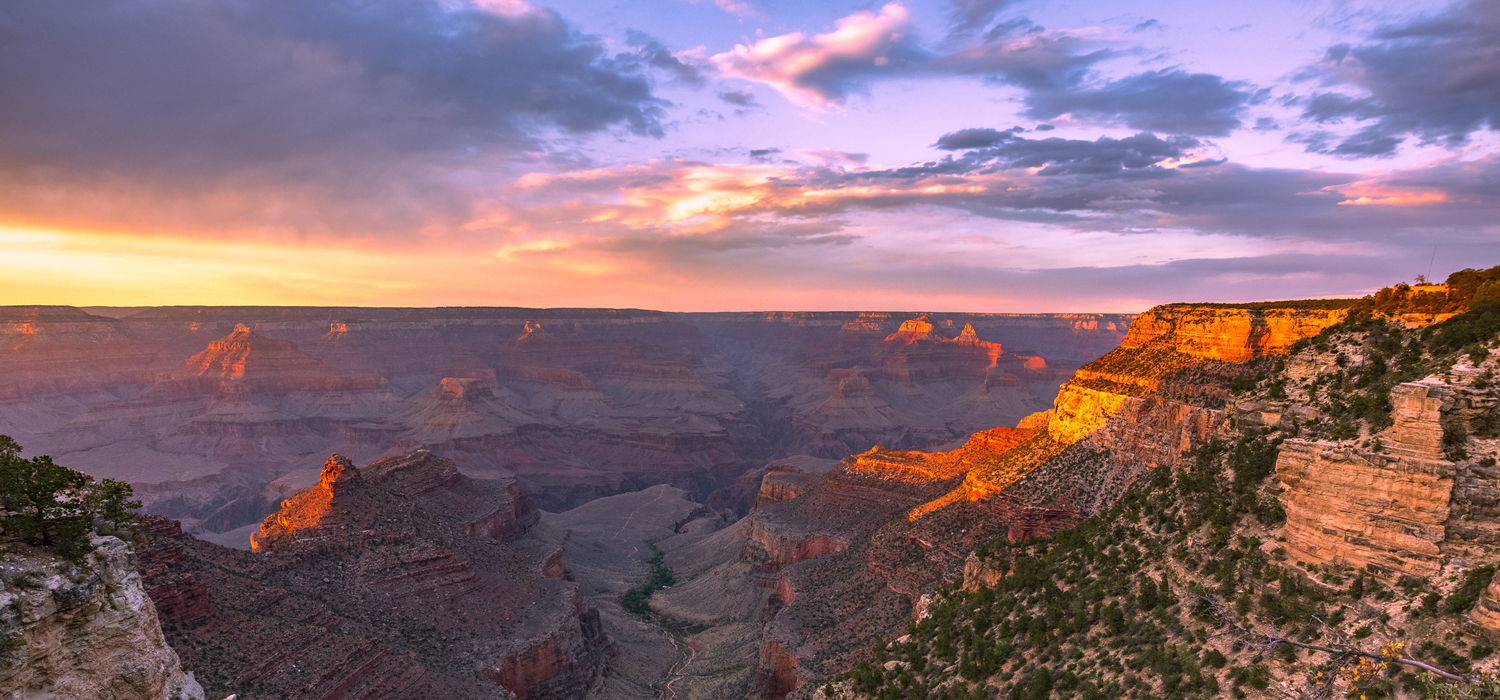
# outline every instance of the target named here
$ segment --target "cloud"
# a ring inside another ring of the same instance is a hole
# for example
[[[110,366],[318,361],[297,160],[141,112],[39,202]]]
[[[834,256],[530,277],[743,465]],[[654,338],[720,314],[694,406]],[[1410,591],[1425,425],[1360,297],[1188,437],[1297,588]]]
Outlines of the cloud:
[[[1013,4],[1014,0],[951,0],[949,14],[953,32],[958,33],[978,30],[987,27],[996,16],[1009,5]]]
[[[913,37],[909,13],[901,3],[889,3],[878,12],[860,11],[839,20],[836,32],[809,36],[798,32],[767,38],[711,57],[723,75],[766,83],[800,106],[821,109],[842,105],[851,94],[867,91],[871,80],[932,75],[968,75],[1023,89],[1027,115],[1041,120],[1067,116],[1079,121],[1178,134],[1223,136],[1240,127],[1245,109],[1256,96],[1252,85],[1205,73],[1191,73],[1176,69],[1144,72],[1109,81],[1096,78],[1095,66],[1121,52],[1067,32],[1050,32],[1021,17],[992,27],[977,43],[942,55],[923,49]],[[989,21],[1007,3],[994,0],[959,0],[952,10],[957,34]]]
[[[1355,158],[1390,156],[1410,136],[1423,145],[1437,144],[1453,148],[1465,144],[1473,133],[1483,129],[1500,130],[1500,17],[1493,2],[1478,0],[1454,4],[1443,10],[1377,29],[1362,44],[1331,46],[1322,61],[1307,73],[1338,88],[1315,93],[1303,99],[1303,117],[1324,126],[1349,121],[1360,126],[1350,134],[1303,140],[1310,151]]]
[[[991,128],[969,128],[945,134],[933,145],[940,150],[964,150],[986,148],[994,146],[1014,137],[1020,129],[1014,128],[1002,131]]]
[[[1246,83],[1226,80],[1216,75],[1175,70],[1160,70],[1137,74],[1091,87],[1069,86],[1063,89],[1036,90],[1026,97],[1027,115],[1041,119],[1052,119],[1066,114],[1100,123],[1118,123],[1132,128],[1181,134],[1221,136],[1239,128],[1244,110],[1253,97],[1252,88]]]
[[[1093,47],[1090,42],[1066,33],[1044,31],[1023,19],[992,29],[980,44],[955,51],[938,59],[934,67],[939,71],[965,75],[977,75],[999,83],[1017,86],[1028,91],[1058,91],[1071,89],[1081,83],[1095,64],[1115,55],[1114,50]]]
[[[705,83],[705,78],[700,68],[696,65],[683,61],[679,55],[675,55],[658,40],[639,30],[629,29],[626,34],[628,45],[636,49],[636,54],[650,66],[667,72],[683,83],[694,86],[700,86]]]
[[[410,231],[437,219],[462,216],[467,203],[457,179],[466,171],[538,146],[546,132],[585,134],[617,127],[640,135],[661,135],[662,103],[634,67],[607,56],[599,41],[580,35],[556,13],[517,1],[470,4],[461,0],[287,0],[200,2],[193,0],[108,0],[86,3],[15,0],[0,9],[0,205],[10,222],[47,221],[55,224],[199,230]]]
[[[911,65],[922,61],[924,56],[911,37],[909,12],[899,3],[889,3],[878,11],[861,11],[837,20],[835,32],[810,36],[799,32],[767,38],[750,45],[737,45],[730,51],[712,56],[711,61],[725,75],[764,83],[778,90],[789,100],[803,107],[825,108],[842,104],[849,95],[866,90],[869,79],[882,74],[898,75]]]
[[[1126,171],[1153,168],[1167,161],[1183,158],[1190,149],[1200,145],[1196,140],[1185,137],[1173,137],[1164,140],[1153,134],[1142,133],[1120,139],[1105,137],[1090,141],[1051,138],[1036,140],[1012,139],[982,152],[1000,159],[1009,168],[1039,168],[1038,175],[1061,175],[1070,174],[1111,175]]]
[[[870,155],[866,153],[853,153],[830,149],[803,149],[796,152],[800,154],[825,163],[841,163],[854,166],[861,166],[867,163]]]
[[[756,100],[754,93],[748,89],[741,90],[732,90],[720,92],[717,95],[719,99],[729,104],[739,107],[749,107],[760,106]]]

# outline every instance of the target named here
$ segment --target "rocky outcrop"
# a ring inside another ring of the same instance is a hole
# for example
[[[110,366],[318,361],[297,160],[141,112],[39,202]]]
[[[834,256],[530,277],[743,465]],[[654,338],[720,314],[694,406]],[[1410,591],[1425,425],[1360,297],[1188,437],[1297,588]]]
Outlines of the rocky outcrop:
[[[1276,464],[1287,520],[1284,534],[1289,551],[1302,563],[1361,568],[1389,581],[1405,575],[1426,577],[1440,571],[1444,556],[1463,554],[1469,546],[1500,544],[1500,528],[1494,521],[1500,514],[1500,470],[1472,460],[1448,461],[1444,439],[1445,425],[1476,427],[1497,405],[1494,389],[1474,386],[1475,371],[1457,371],[1451,382],[1437,377],[1396,385],[1391,391],[1393,425],[1378,435],[1383,450],[1379,453],[1347,444],[1292,439],[1284,443]]]
[[[1455,472],[1453,463],[1442,460],[1374,453],[1333,443],[1291,440],[1283,443],[1275,468],[1287,517],[1284,533],[1287,549],[1299,562],[1359,568],[1386,580],[1396,580],[1400,575],[1429,576],[1441,569],[1440,545],[1444,539]]]
[[[585,605],[556,544],[529,535],[540,514],[514,483],[471,478],[459,472],[455,463],[426,451],[416,451],[358,467],[338,454],[327,459],[317,485],[284,501],[254,535],[254,553],[227,549],[183,536],[165,537],[183,548],[182,556],[160,556],[161,570],[151,581],[153,588],[169,589],[178,576],[197,576],[208,583],[208,616],[169,630],[185,655],[218,688],[234,692],[252,684],[268,692],[299,693],[314,687],[313,698],[379,700],[422,697],[491,699],[505,691],[532,700],[560,700],[584,697],[599,678],[609,654],[596,610]],[[224,644],[222,635],[231,628],[242,643]]]
[[[551,632],[532,639],[520,640],[512,652],[502,654],[492,674],[493,681],[515,694],[517,700],[531,700],[535,698],[579,698],[585,696],[598,675],[607,643],[597,610],[584,608],[582,599],[575,590],[572,605],[559,612],[571,616],[569,620],[555,626]]]
[[[801,531],[783,522],[768,525],[763,518],[752,517],[750,534],[744,549],[743,558],[755,565],[762,574],[774,574],[789,566],[810,559],[846,549],[848,545],[846,538],[822,532]]]
[[[1025,442],[1034,435],[1034,431],[1015,428],[1000,427],[976,433],[960,448],[946,452],[892,451],[877,447],[846,460],[842,468],[849,473],[890,482],[907,483],[929,483],[951,479],[964,474]]]
[[[1004,568],[997,566],[997,562],[991,559],[983,559],[971,552],[964,564],[962,583],[963,590],[970,592],[976,591],[981,587],[993,587],[1010,572],[1008,567]]]
[[[755,509],[763,508],[778,502],[795,498],[806,490],[814,477],[800,472],[782,471],[772,471],[765,474],[756,498]]]
[[[93,551],[75,566],[42,551],[7,555],[2,566],[3,584],[0,588],[0,622],[9,638],[19,642],[7,666],[0,670],[0,695],[30,698],[94,698],[114,700],[201,700],[205,693],[193,676],[185,672],[177,654],[164,639],[156,611],[137,571],[133,554],[125,543],[111,536],[92,540]]]
[[[768,700],[782,700],[803,683],[798,673],[798,664],[795,656],[787,652],[781,641],[773,640],[765,644],[760,655],[756,683],[760,696]]]

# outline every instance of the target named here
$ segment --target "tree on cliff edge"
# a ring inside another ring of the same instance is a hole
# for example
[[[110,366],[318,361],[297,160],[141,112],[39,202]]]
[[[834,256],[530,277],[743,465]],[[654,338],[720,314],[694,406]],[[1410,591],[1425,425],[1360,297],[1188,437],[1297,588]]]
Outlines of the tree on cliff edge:
[[[21,535],[43,546],[52,547],[65,557],[75,557],[87,550],[89,535],[97,522],[113,534],[134,535],[140,518],[133,511],[141,506],[140,502],[131,500],[133,493],[129,484],[108,479],[98,484],[89,476],[57,464],[47,455],[27,459],[20,456],[21,446],[8,436],[0,435],[0,519],[7,534]]]

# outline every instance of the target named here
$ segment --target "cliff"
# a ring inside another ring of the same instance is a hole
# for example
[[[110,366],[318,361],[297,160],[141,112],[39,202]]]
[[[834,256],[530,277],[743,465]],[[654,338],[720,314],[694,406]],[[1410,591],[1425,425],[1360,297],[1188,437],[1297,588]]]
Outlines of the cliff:
[[[1345,318],[1348,309],[1270,308],[1236,308],[1225,305],[1172,304],[1153,308],[1137,317],[1120,348],[1127,350],[1137,350],[1152,346],[1166,346],[1177,352],[1201,359],[1242,362],[1264,355],[1284,353],[1297,340],[1315,335]]]
[[[61,561],[48,552],[36,550],[18,551],[13,544],[0,567],[0,624],[6,632],[11,656],[0,670],[0,693],[8,697],[45,698],[92,698],[115,700],[201,700],[205,693],[164,638],[154,605],[147,595],[130,548],[118,538],[102,537],[92,540],[93,550],[77,565]]]
[[[155,525],[162,534],[152,549],[151,591],[173,601],[183,599],[184,579],[205,583],[208,612],[167,630],[185,658],[205,672],[204,681],[229,693],[258,688],[282,693],[315,691],[312,697],[378,700],[414,697],[487,698],[510,695],[531,700],[581,698],[602,676],[609,654],[597,611],[584,604],[557,546],[531,535],[540,514],[513,482],[474,479],[461,473],[453,461],[417,450],[359,467],[338,454],[326,460],[316,486],[286,499],[253,536],[253,553],[216,546]]]
[[[976,547],[995,538],[1015,542],[1050,535],[1107,509],[1155,469],[1171,468],[1227,425],[1231,395],[1225,386],[1255,359],[1284,352],[1290,345],[1340,320],[1342,313],[1195,307],[1161,307],[1141,316],[1147,323],[1132,326],[1124,346],[1083,367],[1060,390],[1051,410],[1017,419],[1017,427],[978,431],[959,448],[937,453],[874,448],[847,458],[822,479],[787,478],[769,474],[762,480],[762,504],[751,517],[742,561],[751,563],[757,586],[775,593],[768,605],[755,664],[754,692],[765,698],[810,697],[816,683],[852,666],[861,654],[860,641],[879,635],[898,636],[925,594],[954,569],[964,569],[970,589],[994,583],[1006,574],[968,556]],[[999,344],[984,344],[966,329],[954,338],[941,338],[928,319],[911,319],[885,340],[906,354],[900,366],[907,372],[923,365],[916,354],[946,345],[976,349],[993,358],[1006,356]],[[842,397],[855,396],[850,383],[862,376],[851,372],[841,380]],[[857,388],[868,402],[880,395],[872,381]],[[693,616],[674,592],[669,610]]]
[[[1285,532],[1288,548],[1300,563],[1358,569],[1390,582],[1405,576],[1430,577],[1441,571],[1445,557],[1459,556],[1476,546],[1500,544],[1493,521],[1498,490],[1493,484],[1493,472],[1474,458],[1448,459],[1452,426],[1460,426],[1465,434],[1484,430],[1483,421],[1500,403],[1500,397],[1480,378],[1481,368],[1465,367],[1390,388],[1391,426],[1371,432],[1367,441],[1291,439],[1283,445],[1276,467],[1287,517]]]
[[[1222,386],[1241,371],[1242,362],[1283,352],[1297,341],[1315,335],[1344,318],[1346,311],[1286,308],[1252,309],[1219,306],[1169,305],[1151,309],[1137,317],[1119,348],[1082,367],[1061,387],[1050,411],[1023,419],[1020,424],[1041,431],[1013,449],[995,449],[986,459],[963,467],[964,481],[957,489],[910,512],[914,520],[953,503],[993,498],[1076,443],[1102,450],[1147,468],[1174,466],[1181,455],[1207,440],[1227,417],[1222,405],[1229,394]]]

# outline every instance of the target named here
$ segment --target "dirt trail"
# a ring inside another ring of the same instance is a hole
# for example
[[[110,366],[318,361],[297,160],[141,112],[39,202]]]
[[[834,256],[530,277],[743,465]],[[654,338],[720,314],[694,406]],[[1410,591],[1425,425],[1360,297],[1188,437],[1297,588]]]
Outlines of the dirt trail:
[[[659,696],[659,700],[677,700],[677,691],[672,687],[674,683],[687,675],[685,672],[696,656],[696,649],[687,644],[688,653],[680,665],[675,665],[669,671],[666,683],[662,686]],[[681,655],[682,649],[675,636],[669,633],[669,640]]]

